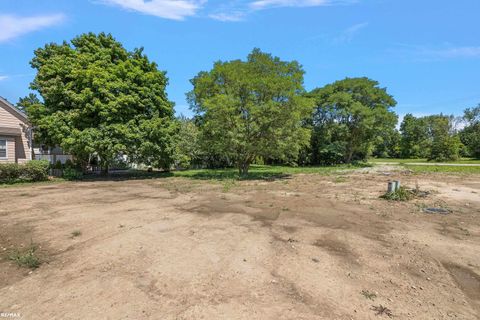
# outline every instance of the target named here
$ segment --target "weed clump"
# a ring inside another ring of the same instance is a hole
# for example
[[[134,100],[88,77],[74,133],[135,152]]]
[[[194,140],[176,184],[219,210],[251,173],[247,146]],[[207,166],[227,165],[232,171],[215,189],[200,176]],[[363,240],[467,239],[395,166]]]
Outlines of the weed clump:
[[[362,290],[361,293],[365,298],[371,300],[375,300],[376,297],[377,299],[377,294],[369,291],[367,290]]]
[[[16,250],[10,254],[9,259],[15,262],[18,266],[32,269],[36,269],[41,265],[41,261],[37,254],[36,253],[37,249],[36,245],[32,243],[29,247],[24,250]]]
[[[402,186],[397,189],[397,190],[390,192],[388,192],[381,196],[383,199],[391,201],[408,201],[414,198],[415,195],[413,191]]]

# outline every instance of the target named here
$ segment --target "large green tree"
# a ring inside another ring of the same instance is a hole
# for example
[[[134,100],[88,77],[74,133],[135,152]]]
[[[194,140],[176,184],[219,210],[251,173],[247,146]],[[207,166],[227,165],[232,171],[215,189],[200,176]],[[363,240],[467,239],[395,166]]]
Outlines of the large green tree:
[[[404,158],[427,158],[430,154],[433,140],[431,135],[430,126],[430,122],[428,117],[422,117],[418,118],[410,114],[406,114],[400,126],[401,138],[400,144],[401,152],[401,156]]]
[[[347,78],[314,90],[308,95],[315,99],[316,105],[312,120],[313,131],[312,146],[312,163],[336,163],[341,162],[350,163],[354,160],[364,160],[372,150],[375,143],[379,143],[379,139],[383,139],[383,133],[394,129],[397,122],[397,116],[391,109],[397,104],[393,97],[387,93],[386,89],[379,87],[379,82],[366,78]]]
[[[409,158],[427,158],[430,160],[441,161],[454,160],[458,158],[462,145],[455,129],[455,117],[441,114],[422,117],[416,117],[411,114],[407,114],[404,118],[400,127],[401,135],[401,140],[400,145],[402,157]]]
[[[461,139],[463,143],[467,148],[469,152],[469,155],[480,159],[480,105],[474,108],[470,108],[465,110],[464,119],[466,121],[466,125],[460,134]]]
[[[296,158],[300,150],[309,141],[309,130],[304,127],[302,121],[311,113],[312,107],[311,101],[304,96],[303,80],[304,72],[297,61],[287,62],[255,48],[248,56],[246,61],[237,60],[225,62],[216,62],[210,72],[201,72],[191,81],[194,88],[188,95],[192,108],[200,119],[201,135],[213,154],[219,154],[233,160],[241,174],[246,174],[253,161],[258,157],[292,160]]]
[[[187,169],[195,165],[201,164],[202,152],[200,145],[199,135],[200,135],[198,126],[195,124],[194,120],[182,116],[178,118],[179,126],[179,132],[177,136],[176,141],[175,164],[177,168]]]
[[[41,95],[44,103],[32,103],[27,106],[28,115],[36,129],[37,139],[49,145],[59,145],[82,161],[94,155],[99,157],[102,168],[107,172],[110,165],[118,155],[125,154],[133,161],[164,168],[170,168],[174,152],[173,137],[177,130],[173,116],[173,105],[167,98],[165,91],[168,81],[164,71],[159,71],[157,65],[149,60],[141,48],[129,52],[109,34],[97,34],[90,33],[80,35],[71,41],[60,44],[51,43],[42,48],[36,50],[30,65],[38,71],[30,87]]]
[[[432,145],[428,160],[441,161],[450,161],[457,160],[460,156],[460,152],[462,144],[454,126],[454,116],[446,116],[441,114],[439,115],[435,115],[429,116],[430,130],[432,137]]]
[[[16,108],[21,111],[24,112],[30,107],[35,105],[39,105],[42,103],[41,102],[37,96],[36,94],[30,93],[29,95],[19,99],[19,100],[16,105]]]

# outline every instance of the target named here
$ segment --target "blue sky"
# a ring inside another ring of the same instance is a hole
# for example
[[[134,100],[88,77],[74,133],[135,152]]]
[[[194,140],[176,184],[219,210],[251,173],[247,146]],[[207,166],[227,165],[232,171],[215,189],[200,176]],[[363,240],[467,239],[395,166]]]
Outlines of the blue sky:
[[[227,0],[0,0],[0,95],[13,102],[29,93],[29,84],[35,75],[29,64],[35,49],[49,42],[58,42],[71,39],[80,33],[105,31],[111,33],[129,49],[143,46],[150,59],[158,63],[160,69],[167,71],[170,82],[168,89],[169,98],[176,103],[177,114],[191,115],[184,94],[191,89],[189,80],[200,71],[210,69],[214,61],[244,58],[255,46],[286,60],[298,60],[306,70],[305,87],[309,90],[346,77],[368,76],[380,82],[398,101],[396,112],[401,115],[409,112],[418,115],[436,113],[461,114],[463,109],[480,104],[480,30],[478,26],[479,0]]]

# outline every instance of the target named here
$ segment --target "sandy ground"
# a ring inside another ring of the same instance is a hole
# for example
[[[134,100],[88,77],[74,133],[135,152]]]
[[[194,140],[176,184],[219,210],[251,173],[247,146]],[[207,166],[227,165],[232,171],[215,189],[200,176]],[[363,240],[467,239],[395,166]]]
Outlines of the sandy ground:
[[[0,189],[0,312],[19,313],[21,319],[380,319],[389,317],[386,313],[377,315],[374,307],[387,307],[394,319],[480,319],[480,176],[411,175],[406,172],[393,172],[390,167],[329,176],[297,175],[272,181],[213,182],[175,178],[144,180],[65,183]],[[429,197],[404,203],[389,202],[379,198],[389,179],[400,179],[404,185],[434,192]],[[34,271],[18,267],[7,257],[11,249],[29,245],[31,240],[38,245],[43,264]],[[431,206],[447,208],[453,212],[448,215],[426,214],[421,209]],[[75,229],[82,232],[77,238],[70,235]]]

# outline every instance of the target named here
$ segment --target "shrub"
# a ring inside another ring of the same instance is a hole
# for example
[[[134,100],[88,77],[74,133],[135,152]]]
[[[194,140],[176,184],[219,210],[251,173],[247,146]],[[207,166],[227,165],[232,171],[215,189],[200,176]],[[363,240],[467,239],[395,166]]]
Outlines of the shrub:
[[[67,159],[64,166],[66,168],[74,168],[76,167],[74,163],[71,159]]]
[[[23,165],[21,169],[21,177],[27,180],[34,181],[43,181],[48,180],[48,176],[49,162],[45,160],[32,160]]]
[[[82,178],[83,174],[82,172],[77,170],[77,169],[69,167],[66,167],[63,171],[63,178],[69,180],[77,180]]]
[[[34,269],[38,268],[40,266],[41,262],[39,258],[36,253],[37,249],[36,245],[32,243],[27,249],[23,251],[17,250],[10,254],[9,259],[15,262],[18,266],[27,268]]]
[[[0,182],[9,183],[7,182],[12,182],[20,178],[20,167],[18,164],[14,163],[8,163],[4,164],[0,164]]]
[[[49,166],[53,169],[63,169],[63,166],[60,160],[58,160],[54,163],[56,164],[52,164]]]

